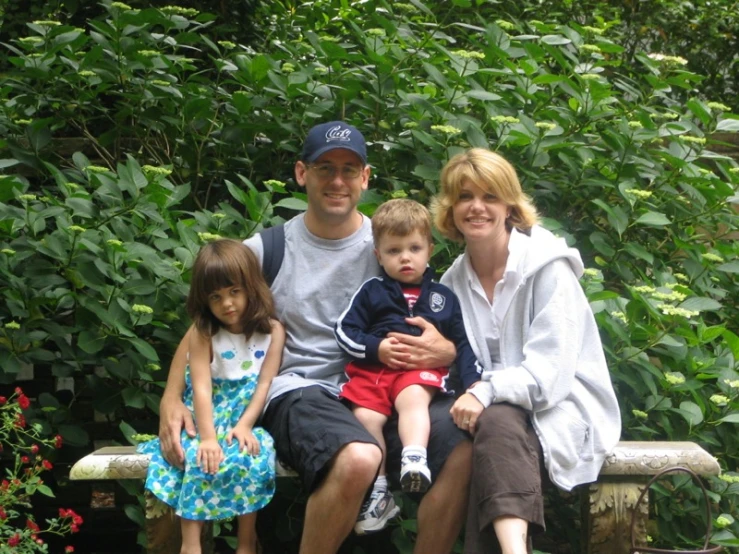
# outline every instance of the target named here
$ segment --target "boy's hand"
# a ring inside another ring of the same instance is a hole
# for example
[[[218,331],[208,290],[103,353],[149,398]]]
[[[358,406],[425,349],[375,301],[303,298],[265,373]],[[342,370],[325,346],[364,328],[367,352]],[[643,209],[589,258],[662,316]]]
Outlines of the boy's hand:
[[[246,450],[250,455],[255,456],[260,453],[260,447],[258,439],[254,436],[252,428],[238,424],[230,430],[226,438],[227,443],[230,445],[234,437],[238,442],[240,451]]]
[[[390,369],[404,369],[404,366],[406,357],[404,352],[400,349],[401,345],[400,341],[394,338],[385,338],[380,343],[378,347],[378,357],[381,362]]]
[[[224,459],[224,454],[217,440],[215,438],[211,439],[202,440],[198,449],[197,456],[197,463],[204,473],[215,474],[218,470],[219,465]]]
[[[404,369],[427,368],[447,367],[455,361],[456,351],[454,344],[448,340],[430,323],[423,318],[419,316],[405,319],[407,323],[419,327],[422,332],[420,336],[415,336],[394,332],[388,333],[386,340],[390,339],[394,341],[392,345],[392,358],[394,365],[389,366],[395,369]]]

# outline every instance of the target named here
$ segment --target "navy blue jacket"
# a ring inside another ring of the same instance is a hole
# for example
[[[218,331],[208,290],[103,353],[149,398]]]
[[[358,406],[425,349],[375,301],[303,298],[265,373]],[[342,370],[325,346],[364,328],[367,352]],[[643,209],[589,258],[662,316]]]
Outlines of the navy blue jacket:
[[[392,331],[419,336],[422,329],[405,322],[405,318],[419,316],[431,323],[446,338],[455,344],[457,354],[456,364],[465,389],[480,379],[481,369],[466,336],[460,305],[456,295],[447,287],[432,280],[433,271],[429,266],[424,274],[419,297],[412,310],[409,310],[400,283],[389,277],[383,270],[381,276],[372,278],[364,282],[336,323],[335,332],[339,345],[356,360],[370,364],[379,364],[378,351],[380,342]]]

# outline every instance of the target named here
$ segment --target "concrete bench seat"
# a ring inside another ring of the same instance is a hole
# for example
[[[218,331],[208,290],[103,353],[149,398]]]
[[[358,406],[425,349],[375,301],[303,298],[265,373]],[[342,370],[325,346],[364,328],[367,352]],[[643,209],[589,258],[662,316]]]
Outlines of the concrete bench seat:
[[[582,486],[582,521],[583,545],[587,545],[587,554],[625,554],[629,553],[631,516],[641,491],[650,478],[664,469],[677,466],[689,468],[702,477],[719,475],[720,467],[715,458],[695,443],[687,442],[622,441],[606,459],[597,482]],[[135,447],[103,447],[78,461],[70,470],[70,480],[145,479],[149,458],[135,452]],[[179,552],[179,524],[170,509],[146,492],[147,537],[149,554],[166,554]],[[636,527],[637,541],[643,545],[646,541],[646,522],[648,518],[648,502],[639,505]],[[278,477],[296,476],[294,472],[278,463],[277,472]],[[206,544],[212,542],[206,537]]]

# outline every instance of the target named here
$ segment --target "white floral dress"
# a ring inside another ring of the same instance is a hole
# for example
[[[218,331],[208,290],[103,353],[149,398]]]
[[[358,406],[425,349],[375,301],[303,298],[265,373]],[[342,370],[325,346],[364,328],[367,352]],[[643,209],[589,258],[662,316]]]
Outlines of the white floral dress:
[[[177,515],[189,520],[212,520],[229,518],[257,511],[269,503],[275,491],[275,453],[273,439],[264,429],[256,427],[252,430],[260,445],[260,454],[256,456],[240,451],[237,439],[229,446],[224,439],[243,414],[256,389],[259,373],[271,340],[270,335],[255,333],[247,340],[243,334],[234,334],[222,329],[212,337],[213,360],[211,364],[214,423],[218,440],[224,453],[225,458],[215,475],[206,474],[195,464],[200,437],[191,438],[183,431],[182,442],[185,453],[185,470],[168,465],[161,454],[159,438],[139,445],[138,452],[152,455],[145,486],[159,499],[174,508]],[[184,404],[193,412],[193,392],[188,365],[186,373],[186,387],[183,397]]]

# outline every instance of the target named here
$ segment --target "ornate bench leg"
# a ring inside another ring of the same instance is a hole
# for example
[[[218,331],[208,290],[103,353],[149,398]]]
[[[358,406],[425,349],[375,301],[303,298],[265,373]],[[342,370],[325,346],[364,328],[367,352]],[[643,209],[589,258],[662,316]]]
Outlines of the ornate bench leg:
[[[170,507],[160,501],[149,491],[145,489],[146,515],[146,526],[147,554],[179,554],[181,545],[181,533],[180,522]],[[201,537],[201,541],[203,554],[212,554],[214,549],[212,525],[209,521],[205,523]]]
[[[602,480],[588,486],[587,495],[583,495],[583,541],[587,546],[587,554],[628,554],[631,543],[631,516],[639,496],[646,483],[646,479],[634,476],[620,479],[601,478]],[[646,523],[648,516],[648,503],[642,503],[636,518],[635,535],[638,544],[646,544]]]

